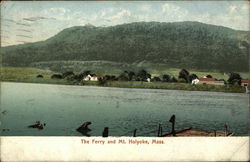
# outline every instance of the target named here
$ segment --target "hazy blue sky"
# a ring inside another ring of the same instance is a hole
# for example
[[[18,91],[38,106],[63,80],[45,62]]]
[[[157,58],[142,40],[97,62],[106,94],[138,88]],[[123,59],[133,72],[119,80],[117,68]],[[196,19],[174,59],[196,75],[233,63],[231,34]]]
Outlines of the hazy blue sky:
[[[224,1],[220,2],[216,1],[196,1],[192,2],[182,1],[167,1],[149,2],[143,1],[139,2],[105,1],[107,2],[95,1],[85,1],[66,2],[68,1],[55,2],[43,1],[45,2],[31,1],[27,1],[25,2],[6,2],[1,5],[1,33],[2,45],[7,45],[44,40],[56,34],[66,28],[73,26],[81,26],[90,23],[96,26],[109,26],[126,23],[142,21],[176,22],[177,21],[197,21],[210,24],[220,25],[240,30],[249,30],[249,4],[245,1]]]

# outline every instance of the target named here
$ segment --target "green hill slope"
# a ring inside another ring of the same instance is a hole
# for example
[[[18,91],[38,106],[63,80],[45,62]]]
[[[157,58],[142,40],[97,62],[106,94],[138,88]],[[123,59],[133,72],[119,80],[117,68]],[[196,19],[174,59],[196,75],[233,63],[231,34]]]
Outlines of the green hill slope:
[[[109,61],[124,64],[131,64],[135,65],[144,62],[148,62],[152,65],[157,64],[165,65],[172,68],[183,68],[214,71],[240,71],[244,72],[248,71],[248,55],[245,48],[241,47],[241,41],[250,41],[249,32],[243,31],[239,31],[224,27],[211,25],[195,22],[182,22],[170,23],[148,22],[133,23],[120,25],[109,27],[95,27],[79,26],[66,29],[45,41],[21,45],[5,47],[1,49],[1,54],[4,66],[10,66],[27,67],[41,62],[62,61]]]

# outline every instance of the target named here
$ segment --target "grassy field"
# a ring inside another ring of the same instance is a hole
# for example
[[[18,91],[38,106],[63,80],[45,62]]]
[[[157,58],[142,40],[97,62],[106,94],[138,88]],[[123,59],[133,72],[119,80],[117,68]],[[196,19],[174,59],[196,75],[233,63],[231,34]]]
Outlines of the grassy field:
[[[16,80],[21,79],[35,79],[38,74],[40,74],[44,76],[44,79],[48,79],[53,73],[53,72],[49,70],[45,70],[33,68],[19,68],[9,67],[8,67],[1,68],[0,72],[1,79],[12,79]]]
[[[69,84],[67,80],[63,80],[53,79],[50,78],[52,74],[56,73],[49,70],[45,70],[33,68],[21,68],[7,67],[3,67],[5,68],[0,68],[0,80],[2,81],[21,82],[39,83],[43,83],[60,84]],[[43,78],[38,78],[35,76],[40,75],[38,74],[43,75]]]
[[[49,70],[45,70],[33,68],[19,68],[9,67],[5,67],[0,69],[0,80],[3,81],[19,82],[36,83],[60,84],[73,85],[84,85],[105,86],[110,87],[133,88],[143,88],[164,89],[185,90],[200,91],[204,91],[227,92],[234,92],[245,93],[245,87],[233,87],[214,85],[194,85],[183,83],[177,83],[155,82],[151,82],[129,81],[131,82],[125,81],[109,81],[102,84],[98,82],[75,82],[64,79],[50,79],[51,75],[57,73]],[[195,73],[199,76],[203,76],[209,74],[217,78],[223,78],[227,80],[228,78],[222,74],[218,73],[211,73],[199,72],[191,71],[191,73]],[[167,69],[169,70],[155,72],[153,75],[164,73],[171,74],[178,78],[179,69]],[[248,73],[240,73],[243,77],[247,78]],[[36,78],[39,74],[43,75],[43,78]]]

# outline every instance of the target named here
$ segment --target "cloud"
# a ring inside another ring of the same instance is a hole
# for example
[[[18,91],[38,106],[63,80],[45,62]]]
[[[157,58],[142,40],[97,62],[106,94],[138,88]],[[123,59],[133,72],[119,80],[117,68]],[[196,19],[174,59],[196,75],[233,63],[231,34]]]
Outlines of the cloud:
[[[249,13],[249,5],[243,5],[240,7],[241,11],[244,11]]]
[[[108,18],[111,20],[119,19],[126,18],[130,16],[131,16],[131,11],[124,9],[123,9],[114,15]]]
[[[229,14],[233,14],[237,13],[240,14],[249,13],[249,6],[247,5],[230,5],[228,8],[228,10]]]
[[[64,8],[50,8],[49,10],[55,13],[63,13],[63,14],[67,12],[70,12],[71,10]]]
[[[164,6],[163,4],[161,8],[163,13],[171,11],[174,12],[178,12],[182,9],[178,6],[176,6],[172,4],[165,3]]]
[[[227,13],[220,13],[214,17],[212,22],[215,24],[221,24],[221,25],[236,29],[245,30],[249,30],[249,6],[247,5],[230,5],[227,9]]]
[[[187,16],[189,12],[185,9],[173,4],[166,3],[161,6],[161,12],[160,14],[162,15],[157,15],[161,17],[161,16],[167,20],[172,21],[183,21],[186,16]]]
[[[36,17],[31,17],[23,18],[23,20],[28,21],[35,21],[47,19],[51,19],[56,20],[56,18],[48,17],[43,17],[40,16]]]
[[[247,6],[233,5],[228,6],[230,7],[225,8],[224,12],[219,12],[216,14],[212,14],[208,12],[204,13],[202,13],[196,16],[194,15],[189,16],[189,19],[193,21],[197,21],[210,24],[218,25],[240,30],[249,30],[249,20],[247,17],[249,16]]]
[[[232,5],[228,7],[228,12],[231,14],[236,12],[238,7],[234,5]]]
[[[146,12],[151,10],[151,5],[141,5],[140,7],[139,5],[139,10],[142,11]]]
[[[102,17],[109,16],[110,14],[114,14],[115,10],[116,11],[118,10],[112,7],[110,8],[106,8],[100,11],[99,12],[99,16]]]
[[[44,17],[53,17],[55,19],[63,21],[71,19],[70,18],[70,14],[72,14],[70,9],[64,8],[47,8],[49,9],[45,9],[40,12],[40,16],[41,15]]]

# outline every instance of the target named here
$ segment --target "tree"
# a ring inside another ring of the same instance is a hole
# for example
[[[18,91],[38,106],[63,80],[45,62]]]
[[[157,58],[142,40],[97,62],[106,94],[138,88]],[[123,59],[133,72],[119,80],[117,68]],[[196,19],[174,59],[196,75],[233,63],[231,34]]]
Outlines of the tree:
[[[72,75],[74,76],[70,79],[73,79],[77,81],[81,81],[84,77],[91,74],[89,70],[85,71],[77,75]]]
[[[43,78],[43,75],[40,74],[35,77],[39,78]]]
[[[171,80],[171,82],[178,82],[178,80],[174,77],[172,77]]]
[[[102,86],[106,84],[107,81],[105,77],[102,77],[98,79],[98,85],[102,85]]]
[[[106,75],[105,74],[104,79],[108,81],[113,81],[117,80],[116,76],[112,75]]]
[[[51,79],[62,79],[62,75],[60,74],[53,74],[51,77]]]
[[[162,80],[158,77],[153,77],[152,81],[154,82],[158,82]]]
[[[91,71],[87,70],[82,73],[80,74],[84,77],[91,74]]]
[[[68,72],[64,72],[62,75],[63,78],[70,77],[70,76],[74,76],[75,74],[71,71],[67,71]]]
[[[113,76],[112,74],[111,79],[113,81],[117,80],[117,78],[114,74]]]
[[[126,70],[121,74],[120,75],[118,78],[118,80],[131,81],[135,75],[135,73],[131,71],[126,71]]]
[[[189,81],[191,82],[193,80],[198,78],[199,77],[195,74],[191,74],[190,76],[189,74]]]
[[[128,81],[129,79],[126,73],[123,73],[118,76],[118,80],[123,81]]]
[[[236,85],[241,85],[241,79],[242,79],[240,75],[241,74],[235,73],[231,73],[229,77],[228,82],[229,84],[233,85],[238,84]]]
[[[179,74],[178,78],[181,79],[185,80],[186,83],[190,83],[189,77],[189,73],[186,69],[182,69],[179,73]]]
[[[169,82],[171,78],[170,75],[166,74],[165,73],[162,77],[162,81],[165,82]]]
[[[133,78],[135,75],[136,74],[132,71],[131,71],[129,72],[128,73],[128,79],[129,81],[133,80]]]
[[[111,76],[110,75],[106,75],[104,76],[105,80],[111,80]]]
[[[140,70],[137,75],[137,80],[140,81],[147,81],[147,78],[151,78],[151,74],[147,73],[147,70],[146,72],[143,68],[143,70]]]
[[[205,77],[209,78],[213,78],[212,75],[208,75]]]
[[[92,73],[88,70],[85,71],[74,77],[76,78],[74,79],[81,80],[86,76],[91,74]]]

